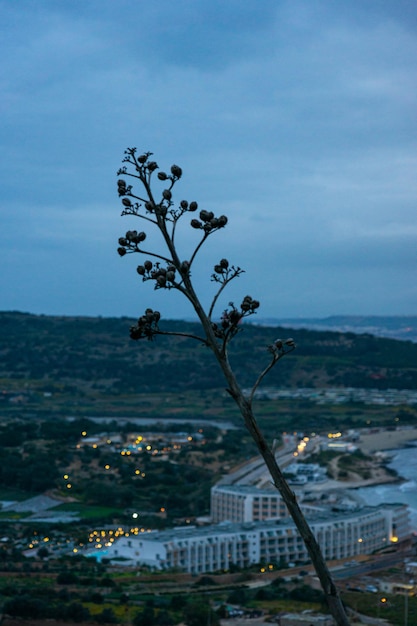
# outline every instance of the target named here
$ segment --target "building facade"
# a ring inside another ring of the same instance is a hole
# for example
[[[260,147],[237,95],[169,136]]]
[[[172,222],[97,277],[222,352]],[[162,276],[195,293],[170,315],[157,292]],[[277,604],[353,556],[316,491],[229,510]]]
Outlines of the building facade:
[[[266,521],[236,523],[228,522],[202,527],[185,527],[146,533],[133,537],[119,539],[105,557],[109,558],[126,559],[126,564],[137,566],[146,565],[155,569],[178,569],[194,574],[227,570],[233,565],[244,568],[261,563],[279,565],[290,562],[304,563],[310,560],[305,545],[292,520],[286,518]],[[407,506],[400,504],[392,504],[375,507],[365,507],[357,511],[348,513],[335,513],[330,510],[309,517],[309,524],[320,545],[326,560],[341,559],[370,553],[407,538],[410,532]]]
[[[262,521],[270,519],[282,519],[288,517],[289,513],[285,504],[277,489],[259,489],[255,486],[237,485],[214,485],[211,490],[211,521],[214,523],[220,523],[224,521],[228,521],[237,523],[258,521]],[[297,500],[304,514],[310,514],[321,510],[321,508],[311,505],[303,504],[303,493],[297,494]]]

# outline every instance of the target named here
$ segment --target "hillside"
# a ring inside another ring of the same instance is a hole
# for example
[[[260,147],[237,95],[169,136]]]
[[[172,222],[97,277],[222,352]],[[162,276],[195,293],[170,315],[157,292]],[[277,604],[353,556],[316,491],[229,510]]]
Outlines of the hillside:
[[[408,340],[417,342],[417,316],[354,316],[350,315],[344,316],[339,315],[322,318],[291,318],[272,320],[274,319],[265,319],[265,325],[272,326],[280,325],[289,328],[304,328],[312,330],[330,330],[338,332],[352,332],[358,334],[366,333],[381,337],[404,340]]]
[[[52,391],[56,386],[81,393],[93,389],[110,394],[134,394],[208,389],[222,387],[224,383],[209,351],[202,344],[182,337],[158,337],[152,342],[144,340],[136,342],[129,339],[129,328],[133,321],[127,318],[101,318],[40,316],[16,312],[0,312],[0,378],[6,391],[11,383],[15,387],[30,383]],[[340,386],[409,389],[417,389],[417,343],[380,338],[371,335],[300,329],[296,330],[245,324],[232,345],[231,361],[243,386],[251,386],[262,368],[268,363],[267,346],[278,337],[285,338],[292,335],[298,348],[270,372],[265,382],[268,386],[285,387],[315,387]],[[200,334],[199,325],[190,322],[168,321],[161,323],[162,329]]]

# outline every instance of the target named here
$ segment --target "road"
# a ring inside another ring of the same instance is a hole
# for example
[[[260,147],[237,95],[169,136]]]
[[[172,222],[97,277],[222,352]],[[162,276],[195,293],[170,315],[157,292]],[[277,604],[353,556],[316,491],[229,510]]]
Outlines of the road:
[[[248,485],[255,485],[258,487],[264,487],[270,485],[271,481],[270,475],[264,461],[261,457],[256,457],[221,479],[219,484]],[[285,444],[276,451],[275,457],[280,468],[283,469],[294,461],[294,453],[298,451],[296,444],[290,442]],[[319,437],[318,436],[309,440],[306,444],[303,452],[297,452],[304,457],[314,452],[319,444]]]

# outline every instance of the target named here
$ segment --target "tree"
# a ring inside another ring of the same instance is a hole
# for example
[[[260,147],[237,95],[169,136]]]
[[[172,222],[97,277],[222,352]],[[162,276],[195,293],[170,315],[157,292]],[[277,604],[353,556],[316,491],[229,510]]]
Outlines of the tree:
[[[176,290],[188,300],[198,317],[202,328],[202,336],[192,334],[163,330],[159,325],[161,314],[149,308],[130,329],[130,337],[135,340],[146,339],[151,340],[158,335],[177,335],[186,336],[201,343],[211,350],[228,385],[227,390],[237,405],[248,429],[271,475],[272,481],[279,491],[306,546],[320,581],[330,610],[339,626],[345,626],[349,624],[343,605],[314,535],[299,507],[296,497],[289,487],[275,458],[274,452],[267,442],[256,421],[253,406],[255,392],[264,378],[279,360],[295,349],[295,344],[292,338],[284,340],[277,339],[269,347],[269,361],[254,383],[249,393],[245,393],[239,384],[228,359],[228,349],[231,342],[240,330],[242,320],[256,313],[260,303],[249,295],[245,296],[239,307],[230,302],[218,320],[213,319],[219,299],[227,285],[244,272],[240,267],[231,265],[225,257],[215,264],[211,278],[217,289],[208,310],[204,309],[193,283],[191,272],[196,256],[209,237],[227,225],[228,219],[225,215],[215,216],[212,211],[202,210],[191,220],[190,225],[201,236],[190,256],[182,260],[176,244],[177,226],[182,217],[198,210],[198,202],[182,200],[177,208],[174,207],[172,190],[183,174],[179,166],[173,164],[168,175],[164,170],[157,173],[157,178],[165,184],[165,188],[157,196],[154,190],[155,174],[159,167],[152,158],[152,153],[147,152],[138,156],[136,148],[127,148],[122,167],[118,172],[118,176],[125,176],[140,184],[140,191],[136,193],[123,177],[118,180],[118,192],[123,204],[122,215],[137,216],[162,235],[163,249],[146,250],[144,245],[147,235],[144,231],[129,230],[119,241],[118,254],[123,257],[127,254],[138,253],[147,257],[143,264],[137,266],[137,272],[144,282],[152,281],[155,289]]]
[[[220,623],[219,617],[215,611],[211,607],[207,600],[204,598],[197,597],[188,602],[183,611],[184,623],[188,626],[201,626],[207,624],[211,624],[211,626],[218,626]]]

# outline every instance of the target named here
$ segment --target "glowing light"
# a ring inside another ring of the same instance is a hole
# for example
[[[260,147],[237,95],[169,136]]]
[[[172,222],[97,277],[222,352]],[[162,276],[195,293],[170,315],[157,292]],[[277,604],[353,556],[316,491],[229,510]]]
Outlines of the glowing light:
[[[106,470],[109,470],[110,469],[110,465],[108,464],[106,464],[105,467]]]
[[[84,438],[87,434],[87,431],[82,431],[81,434]]]
[[[138,518],[138,513],[133,513],[132,516],[135,520],[136,519]]]
[[[398,536],[394,535],[390,538],[390,541],[393,543],[397,543],[399,540]]]
[[[67,489],[71,489],[72,488],[72,484],[70,483],[69,483],[66,485]]]
[[[63,477],[66,481],[69,477],[69,475],[68,474],[64,474]]]

